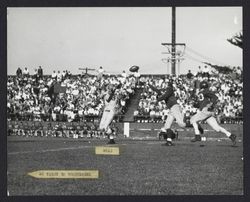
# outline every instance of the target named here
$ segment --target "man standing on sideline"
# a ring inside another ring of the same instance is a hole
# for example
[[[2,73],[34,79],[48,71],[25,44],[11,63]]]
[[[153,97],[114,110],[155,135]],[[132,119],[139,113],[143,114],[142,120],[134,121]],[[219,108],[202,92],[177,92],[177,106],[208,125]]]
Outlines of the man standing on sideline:
[[[38,77],[41,79],[43,76],[43,68],[42,70],[41,66],[39,66],[38,71]]]
[[[192,79],[194,75],[191,73],[191,70],[188,70],[187,77],[188,79]]]
[[[18,78],[22,77],[22,71],[20,67],[19,66],[16,72],[17,77],[20,77]]]

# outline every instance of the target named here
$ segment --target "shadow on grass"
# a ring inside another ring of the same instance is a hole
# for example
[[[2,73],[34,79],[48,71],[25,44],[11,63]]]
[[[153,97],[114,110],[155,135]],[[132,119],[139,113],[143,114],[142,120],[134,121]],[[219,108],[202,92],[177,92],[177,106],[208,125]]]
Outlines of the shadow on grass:
[[[240,146],[236,145],[215,145],[218,147],[231,147],[238,148]]]

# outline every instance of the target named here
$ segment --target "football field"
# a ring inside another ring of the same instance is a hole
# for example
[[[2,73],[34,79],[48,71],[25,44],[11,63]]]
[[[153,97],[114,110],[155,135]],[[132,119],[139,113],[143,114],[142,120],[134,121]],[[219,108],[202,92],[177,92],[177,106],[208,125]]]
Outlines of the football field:
[[[156,139],[144,140],[138,140],[119,138],[116,140],[117,144],[111,146],[119,148],[119,155],[96,155],[95,150],[96,146],[112,147],[106,144],[107,139],[76,139],[33,137],[24,137],[10,136],[8,139],[8,193],[10,196],[17,195],[225,195],[243,195],[243,145],[240,137],[238,138],[237,145],[233,147],[230,141],[226,139],[219,140],[215,139],[202,142],[191,143],[189,139],[180,139],[175,141],[175,146],[168,147],[161,145],[165,142]],[[31,177],[28,173],[41,170],[99,170],[99,177],[96,179],[44,179]]]

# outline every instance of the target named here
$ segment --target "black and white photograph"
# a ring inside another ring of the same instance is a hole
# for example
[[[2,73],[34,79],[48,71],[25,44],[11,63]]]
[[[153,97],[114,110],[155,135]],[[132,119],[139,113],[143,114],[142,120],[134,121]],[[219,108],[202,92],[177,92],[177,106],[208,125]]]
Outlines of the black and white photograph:
[[[7,134],[7,196],[155,196],[188,195],[244,195],[243,115],[243,6],[205,6],[195,7],[167,6],[165,7],[7,7]]]

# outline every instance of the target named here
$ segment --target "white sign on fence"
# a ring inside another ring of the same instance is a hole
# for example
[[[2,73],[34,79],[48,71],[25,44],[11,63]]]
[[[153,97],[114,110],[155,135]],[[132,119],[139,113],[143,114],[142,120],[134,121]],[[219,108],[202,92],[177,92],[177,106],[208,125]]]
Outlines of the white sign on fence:
[[[124,125],[124,135],[127,137],[129,137],[130,125],[130,123],[129,122],[125,122]]]

